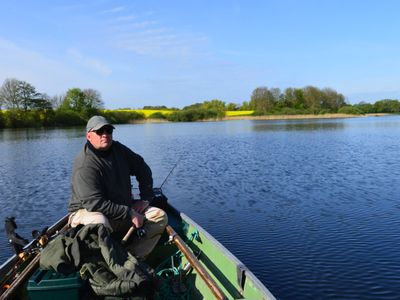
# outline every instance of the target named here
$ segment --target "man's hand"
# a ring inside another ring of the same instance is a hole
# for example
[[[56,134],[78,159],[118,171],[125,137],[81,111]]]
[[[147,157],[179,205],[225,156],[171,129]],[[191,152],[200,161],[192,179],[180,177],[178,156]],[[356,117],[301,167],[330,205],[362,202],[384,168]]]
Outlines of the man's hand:
[[[149,206],[149,201],[141,200],[134,200],[132,206],[133,209],[138,213],[143,214],[146,208],[147,209]]]
[[[143,226],[144,220],[144,215],[141,214],[137,212],[133,209],[131,209],[131,218],[133,225],[137,228],[139,228]]]

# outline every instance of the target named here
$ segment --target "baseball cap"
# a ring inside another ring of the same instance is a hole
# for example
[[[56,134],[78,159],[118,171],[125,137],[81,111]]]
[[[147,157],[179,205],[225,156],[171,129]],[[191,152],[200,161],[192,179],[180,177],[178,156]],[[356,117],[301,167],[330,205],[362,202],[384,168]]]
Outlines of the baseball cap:
[[[93,116],[88,120],[86,128],[87,132],[94,131],[99,129],[107,125],[113,127],[111,128],[115,128],[107,119],[102,116]]]

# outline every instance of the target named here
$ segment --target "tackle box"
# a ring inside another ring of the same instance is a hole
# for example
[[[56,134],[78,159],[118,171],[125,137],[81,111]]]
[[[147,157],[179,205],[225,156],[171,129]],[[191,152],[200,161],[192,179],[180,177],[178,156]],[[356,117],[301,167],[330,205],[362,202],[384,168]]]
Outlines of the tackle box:
[[[39,268],[31,277],[28,282],[27,288],[29,300],[55,300],[53,299],[62,300],[70,300],[79,299],[82,293],[84,282],[80,277],[78,272],[66,275],[48,270],[43,270]]]

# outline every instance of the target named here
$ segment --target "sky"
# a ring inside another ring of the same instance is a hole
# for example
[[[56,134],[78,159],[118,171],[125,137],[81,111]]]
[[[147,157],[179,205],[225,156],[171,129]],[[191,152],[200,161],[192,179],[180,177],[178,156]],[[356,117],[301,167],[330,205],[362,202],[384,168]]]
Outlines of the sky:
[[[400,1],[340,0],[275,0],[240,0],[234,1],[218,0],[158,0],[88,0],[10,1],[0,0],[0,86],[8,77],[25,81],[36,87],[37,91],[52,96],[65,94],[69,88],[94,89],[100,92],[106,108],[111,109],[163,105],[180,108],[192,104],[215,99],[240,104],[250,100],[253,90],[258,87],[279,88],[300,88],[311,85],[320,88],[331,88],[342,94],[350,104],[400,98]]]

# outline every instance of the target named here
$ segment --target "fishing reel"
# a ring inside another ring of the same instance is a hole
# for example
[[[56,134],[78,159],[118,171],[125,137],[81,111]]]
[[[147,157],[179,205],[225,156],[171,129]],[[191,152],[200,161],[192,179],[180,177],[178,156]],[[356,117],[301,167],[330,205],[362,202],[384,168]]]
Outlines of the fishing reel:
[[[140,229],[139,227],[136,231],[136,235],[137,233],[138,238],[141,238],[145,236],[146,234],[146,232],[144,228],[142,226]]]
[[[48,227],[45,227],[41,232],[37,230],[33,230],[32,232],[32,236],[35,240],[37,244],[37,246],[42,248],[47,244],[49,239],[46,233],[48,229]]]
[[[161,188],[153,188],[153,192],[154,196],[150,201],[150,205],[157,208],[166,209],[167,205],[168,198],[163,193]]]

